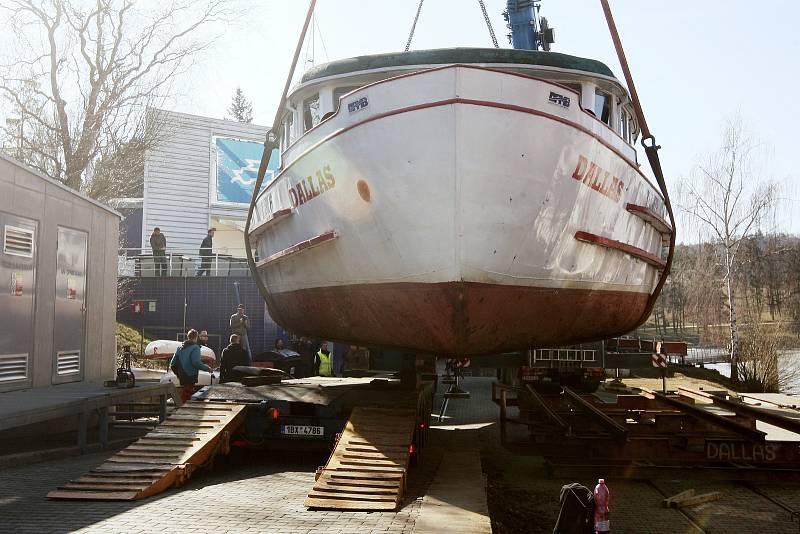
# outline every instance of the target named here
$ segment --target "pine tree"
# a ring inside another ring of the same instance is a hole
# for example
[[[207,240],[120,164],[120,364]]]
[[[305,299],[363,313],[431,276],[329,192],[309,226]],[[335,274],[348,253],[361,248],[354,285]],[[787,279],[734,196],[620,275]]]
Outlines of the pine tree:
[[[244,123],[252,123],[252,105],[244,96],[243,92],[240,87],[237,87],[235,94],[232,99],[230,107],[228,108],[228,112],[232,119]]]

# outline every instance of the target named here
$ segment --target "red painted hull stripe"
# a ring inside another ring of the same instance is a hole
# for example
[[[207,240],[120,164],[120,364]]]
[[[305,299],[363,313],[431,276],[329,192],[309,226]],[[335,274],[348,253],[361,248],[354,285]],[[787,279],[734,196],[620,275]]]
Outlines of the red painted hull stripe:
[[[672,234],[672,227],[667,221],[651,210],[647,207],[630,203],[626,203],[626,210],[631,213],[638,216],[651,224],[661,233]]]
[[[262,267],[295,254],[302,252],[319,245],[336,239],[338,236],[336,232],[332,230],[296,244],[273,254],[262,260],[257,263],[257,267]]]
[[[340,101],[359,91],[375,86],[404,78],[416,76],[432,72],[454,68],[460,68],[478,70],[498,73],[539,82],[551,85],[561,90],[567,91],[576,96],[576,103],[581,110],[608,130],[621,140],[627,144],[630,145],[625,139],[610,126],[597,118],[594,113],[586,110],[582,105],[580,101],[581,94],[572,88],[555,81],[496,67],[489,67],[472,64],[464,64],[456,63],[423,69],[376,81],[357,88],[341,96]],[[285,149],[287,150],[302,139],[307,134],[317,128],[322,124],[338,116],[341,109],[340,105],[333,114],[308,130],[290,145]]]
[[[580,241],[598,245],[623,252],[649,264],[653,266],[661,269],[665,268],[666,264],[662,259],[652,254],[645,250],[625,243],[600,236],[587,232],[581,231],[577,231],[574,237]]]
[[[313,145],[300,154],[273,179],[272,184],[276,184],[283,174],[296,163],[323,144],[340,135],[362,125],[391,116],[435,107],[439,107],[456,104],[461,104],[502,109],[524,113],[552,120],[574,128],[592,137],[614,153],[629,165],[653,190],[661,199],[661,193],[654,187],[640,170],[635,162],[629,159],[610,143],[584,126],[554,115],[534,109],[510,104],[478,100],[457,98],[442,100],[397,109],[375,115],[364,120],[347,126],[330,134]],[[269,188],[260,194],[259,198],[270,189]]]
[[[254,237],[262,233],[270,226],[287,217],[292,214],[294,210],[291,208],[284,208],[286,209],[281,209],[274,212],[257,226],[250,230],[250,238]]]

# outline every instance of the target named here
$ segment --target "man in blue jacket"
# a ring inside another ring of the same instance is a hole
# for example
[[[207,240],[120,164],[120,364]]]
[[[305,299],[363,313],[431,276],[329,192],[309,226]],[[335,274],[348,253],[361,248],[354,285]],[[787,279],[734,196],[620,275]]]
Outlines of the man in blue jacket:
[[[181,394],[182,401],[185,402],[190,399],[194,391],[194,386],[198,381],[198,375],[200,370],[210,372],[211,368],[202,362],[200,346],[198,344],[198,333],[195,329],[191,329],[187,334],[187,338],[181,347],[177,349],[170,363],[170,368],[178,378],[182,387]]]

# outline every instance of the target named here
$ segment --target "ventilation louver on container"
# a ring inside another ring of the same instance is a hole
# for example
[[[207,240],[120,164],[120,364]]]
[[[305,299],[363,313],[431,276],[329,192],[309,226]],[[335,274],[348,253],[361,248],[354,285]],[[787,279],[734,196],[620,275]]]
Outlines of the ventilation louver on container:
[[[8,382],[27,379],[28,359],[29,356],[26,352],[21,354],[6,354],[0,355],[0,383]]]
[[[8,254],[26,257],[30,258],[33,257],[34,241],[34,231],[32,230],[6,225],[4,231],[3,254]]]
[[[80,353],[79,349],[74,351],[61,351],[57,353],[57,375],[66,375],[75,374],[80,372]]]

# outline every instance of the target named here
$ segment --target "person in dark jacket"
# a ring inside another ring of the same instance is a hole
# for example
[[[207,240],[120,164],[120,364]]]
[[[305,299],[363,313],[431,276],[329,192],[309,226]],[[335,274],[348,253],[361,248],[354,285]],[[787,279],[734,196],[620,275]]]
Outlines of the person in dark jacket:
[[[233,371],[234,367],[239,366],[248,366],[250,363],[249,357],[240,342],[240,337],[237,333],[230,336],[230,344],[224,348],[221,355],[220,372],[220,383],[233,381],[239,379]]]
[[[170,368],[179,379],[180,383],[183,388],[181,392],[181,397],[184,402],[189,400],[194,391],[194,386],[198,381],[199,370],[211,372],[211,368],[202,362],[200,347],[197,343],[198,337],[198,332],[192,328],[187,334],[187,338],[183,345],[177,349],[170,363]]]
[[[213,239],[216,228],[210,228],[206,236],[201,243],[199,253],[201,260],[201,264],[196,274],[198,276],[202,276],[204,272],[206,276],[210,276],[211,256],[212,258]]]
[[[166,248],[167,244],[165,235],[161,232],[159,227],[155,227],[150,237],[150,243],[155,265],[155,276],[167,276],[168,271],[166,255]]]
[[[310,339],[306,337],[301,337],[298,341],[296,350],[300,356],[300,362],[301,372],[295,375],[300,377],[313,376],[316,374],[315,367],[315,343]]]

